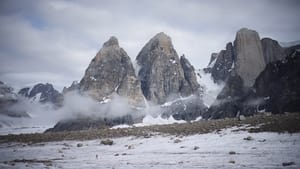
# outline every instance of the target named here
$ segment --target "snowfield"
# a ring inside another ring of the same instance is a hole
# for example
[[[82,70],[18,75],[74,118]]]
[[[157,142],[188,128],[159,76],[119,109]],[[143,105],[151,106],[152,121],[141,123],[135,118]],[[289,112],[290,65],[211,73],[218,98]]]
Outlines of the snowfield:
[[[132,137],[114,138],[112,146],[100,144],[101,140],[79,141],[70,141],[52,142],[31,144],[15,143],[6,143],[0,144],[0,168],[101,168],[129,169],[156,168],[167,169],[178,168],[264,168],[300,168],[300,133],[295,134],[281,133],[283,134],[263,132],[265,133],[250,133],[243,131],[234,131],[235,127],[218,132],[188,136],[183,137],[179,136],[156,134],[150,137]],[[283,163],[288,163],[291,162],[289,166],[283,166]]]

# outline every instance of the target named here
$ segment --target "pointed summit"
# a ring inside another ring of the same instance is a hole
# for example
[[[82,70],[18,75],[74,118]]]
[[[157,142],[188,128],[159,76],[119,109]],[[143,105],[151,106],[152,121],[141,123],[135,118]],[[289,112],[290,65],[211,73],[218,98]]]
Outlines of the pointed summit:
[[[162,104],[166,102],[168,98],[172,95],[183,96],[187,96],[197,92],[199,85],[196,81],[190,82],[185,78],[189,78],[190,73],[184,70],[188,70],[189,64],[184,60],[180,61],[177,53],[172,44],[171,38],[167,35],[162,32],[155,35],[143,48],[138,55],[136,59],[138,64],[140,68],[138,75],[141,82],[142,89],[143,93],[147,100],[149,100],[157,104]],[[184,67],[188,69],[183,68],[182,63],[184,63]]]
[[[98,101],[102,101],[106,98],[111,96],[115,93],[121,96],[127,97],[128,100],[131,105],[143,105],[144,100],[140,86],[140,82],[137,80],[132,63],[130,58],[124,50],[118,46],[118,41],[116,37],[112,36],[108,41],[103,44],[103,47],[92,60],[87,69],[84,76],[80,82],[79,87],[80,90],[88,94]]]
[[[115,36],[111,36],[110,39],[103,44],[103,47],[115,46],[119,46],[118,40]]]
[[[142,51],[149,50],[155,50],[163,52],[166,54],[170,55],[175,52],[174,47],[173,47],[171,38],[169,36],[162,32],[161,32],[157,34],[152,38],[150,40],[144,47],[142,50]]]
[[[156,40],[161,42],[170,43],[171,43],[171,38],[163,32],[161,32],[157,34],[152,38],[152,40]]]

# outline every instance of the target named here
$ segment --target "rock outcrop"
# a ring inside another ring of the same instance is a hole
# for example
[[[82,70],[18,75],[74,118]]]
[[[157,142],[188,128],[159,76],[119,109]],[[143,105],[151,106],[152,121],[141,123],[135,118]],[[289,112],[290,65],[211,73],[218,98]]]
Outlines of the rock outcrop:
[[[265,68],[265,62],[260,39],[258,33],[255,31],[243,28],[237,32],[233,47],[231,43],[226,44],[226,50],[222,50],[219,54],[215,64],[214,65],[211,72],[213,77],[216,82],[221,81],[226,82],[224,87],[217,98],[217,102],[223,102],[219,99],[226,99],[235,97],[240,97],[253,86],[255,80],[258,76]]]
[[[56,90],[54,88],[52,84],[47,83],[45,84],[39,83],[32,87],[29,87],[23,88],[17,93],[20,95],[42,103],[51,103],[58,107],[62,106],[63,102],[63,95]]]
[[[191,64],[188,60],[183,54],[180,58],[180,63],[182,67],[184,74],[184,78],[186,81],[188,85],[189,86],[182,89],[185,90],[189,90],[187,91],[181,91],[184,93],[193,93],[197,91],[199,88],[201,91],[200,85],[198,84],[196,75],[194,67]]]
[[[79,87],[81,92],[87,93],[95,99],[101,102],[105,98],[110,97],[114,92],[121,96],[128,98],[129,104],[137,106],[144,106],[144,100],[140,85],[140,83],[136,77],[134,69],[130,59],[126,52],[121,48],[119,46],[118,41],[116,37],[111,37],[108,41],[104,43],[102,48],[92,60],[87,69],[84,76],[80,82]]]
[[[300,90],[299,86],[300,82],[300,51],[293,50],[284,60],[279,60],[275,62],[268,64],[265,70],[260,74],[255,83],[253,88],[255,89],[255,96],[262,99],[264,101],[260,105],[261,109],[263,109],[268,112],[278,113],[291,112],[300,112]]]
[[[66,94],[72,91],[77,91],[83,95],[87,94],[97,101],[98,106],[95,107],[96,111],[94,115],[87,115],[81,112],[74,112],[76,115],[71,119],[59,121],[53,128],[48,130],[48,132],[78,130],[82,130],[94,128],[104,128],[119,124],[131,124],[135,122],[140,122],[141,118],[143,115],[137,107],[144,107],[145,105],[144,97],[142,91],[140,82],[137,78],[132,64],[130,58],[124,50],[119,45],[116,37],[111,37],[108,41],[103,44],[103,46],[90,63],[85,72],[85,74],[80,83],[75,82],[68,88],[64,88],[63,93]]]
[[[237,32],[235,41],[234,42],[235,53],[236,57],[235,72],[240,76],[243,81],[243,83],[246,87],[250,87],[254,84],[255,80],[258,76],[264,69],[266,65],[265,63],[261,42],[258,33],[255,31],[244,28],[243,28]]]
[[[138,64],[140,68],[138,75],[141,81],[141,85],[143,93],[146,99],[156,104],[162,104],[166,102],[169,97],[173,96],[177,97],[181,95],[182,96],[187,96],[195,93],[199,89],[199,85],[196,80],[196,75],[190,71],[193,69],[184,57],[181,62],[172,44],[170,37],[163,33],[159,33],[152,38],[143,48],[138,55],[136,59]]]
[[[228,72],[228,76],[225,82],[225,86],[219,94],[214,104],[209,108],[207,112],[203,114],[203,118],[215,118],[235,117],[241,115],[249,116],[264,111],[275,113],[282,113],[286,111],[293,112],[300,111],[300,107],[295,103],[299,102],[300,97],[299,90],[296,86],[299,84],[299,69],[296,65],[299,64],[299,47],[295,46],[283,48],[278,44],[278,42],[269,38],[265,38],[260,41],[258,34],[254,31],[243,28],[237,33],[233,49],[234,53],[233,56],[234,67]],[[214,66],[215,68],[219,59],[223,55],[220,53]],[[225,67],[226,63],[222,63],[220,67]],[[290,55],[286,56],[288,52]]]
[[[214,64],[219,54],[220,53],[212,53],[211,56],[208,66],[208,67],[212,67]]]
[[[263,54],[265,61],[266,64],[279,60],[281,60],[285,58],[287,54],[286,54],[284,49],[280,46],[278,42],[272,39],[268,38],[263,38],[261,41],[262,44]]]
[[[232,91],[225,94],[221,92],[218,97],[218,99],[203,116],[205,118],[213,118],[213,119],[229,117],[235,117],[239,115],[243,115],[248,116],[256,113],[263,112],[281,113],[288,112],[300,112],[300,91],[298,86],[300,83],[300,52],[295,50],[284,59],[269,63],[257,78],[254,85],[250,88],[246,88],[242,85],[236,85],[238,84],[242,84],[241,79],[228,80],[228,84],[234,84],[233,87],[229,87]],[[229,91],[227,88],[223,90]]]
[[[228,43],[225,50],[221,50],[217,57],[215,62],[212,68],[211,69],[211,75],[213,78],[215,82],[226,81],[229,76],[231,71],[234,67],[234,52],[232,43]]]
[[[184,98],[180,98],[175,100],[170,103],[165,104],[161,106],[162,113],[162,117],[168,117],[172,115],[176,120],[184,120],[188,121],[195,120],[197,117],[202,116],[203,112],[205,112],[207,111],[207,107],[203,104],[202,98],[194,95],[195,96],[191,96]]]

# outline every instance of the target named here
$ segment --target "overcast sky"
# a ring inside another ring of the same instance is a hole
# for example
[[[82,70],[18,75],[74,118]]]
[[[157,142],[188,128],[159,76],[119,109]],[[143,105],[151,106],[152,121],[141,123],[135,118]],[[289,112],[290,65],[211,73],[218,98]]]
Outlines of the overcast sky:
[[[179,55],[185,54],[196,69],[204,67],[208,64],[211,52],[217,52],[225,47],[226,43],[234,40],[236,31],[243,27],[249,28],[258,31],[261,37],[271,37],[281,42],[286,42],[300,40],[300,1],[282,0],[273,0],[269,1],[257,0],[246,1],[192,0],[102,0],[77,1],[47,0],[0,0],[0,80],[18,88],[41,82],[51,82],[59,91],[64,86],[69,86],[73,80],[80,80],[90,61],[108,38],[113,35],[119,39],[119,44],[126,51],[133,61],[146,42],[157,33],[164,32],[172,38],[173,44]]]

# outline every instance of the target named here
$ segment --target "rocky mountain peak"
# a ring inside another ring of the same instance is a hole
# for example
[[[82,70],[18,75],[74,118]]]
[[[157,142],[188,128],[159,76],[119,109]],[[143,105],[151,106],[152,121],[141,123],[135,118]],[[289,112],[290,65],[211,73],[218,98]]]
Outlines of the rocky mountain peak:
[[[136,59],[140,69],[138,74],[141,81],[142,90],[146,98],[154,103],[160,104],[164,104],[171,95],[180,95],[185,96],[189,95],[193,93],[198,89],[199,85],[194,77],[195,75],[191,72],[193,69],[188,61],[184,57],[180,60],[178,55],[172,44],[171,38],[167,35],[163,33],[159,33],[152,38],[143,48],[138,55]],[[188,80],[185,78],[191,78]]]
[[[123,49],[119,47],[117,38],[112,36],[108,41],[104,43],[103,47],[92,60],[87,69],[84,76],[80,82],[79,87],[80,91],[88,94],[98,101],[101,101],[108,97],[112,96],[113,93],[116,93],[121,96],[128,98],[129,103],[133,105],[141,105],[144,101],[140,86],[140,82],[137,80],[132,63],[130,58],[127,54]]]
[[[217,56],[215,56],[216,58],[214,62],[214,64],[210,63],[211,69],[211,74],[215,82],[224,81],[226,81],[231,72],[234,67],[234,51],[232,43],[230,42],[231,43],[227,43],[226,48],[225,50],[221,50]]]
[[[234,43],[235,52],[236,60],[236,66],[235,70],[238,75],[242,78],[243,82],[246,87],[250,87],[254,84],[255,80],[260,73],[264,70],[266,64],[264,59],[262,47],[259,35],[256,31],[245,28],[242,28],[237,32],[236,37]]]
[[[159,32],[161,33],[156,34],[146,45],[145,47],[147,48],[160,50],[163,51],[168,54],[171,54],[173,49],[173,45],[170,37],[164,33],[163,32]]]
[[[57,106],[62,106],[63,99],[63,95],[60,93],[55,89],[54,88],[52,84],[46,83],[44,84],[41,83],[37,84],[32,87],[26,87],[21,89],[18,93],[18,94],[28,98],[33,98],[34,100],[37,99],[36,101],[43,103],[52,103]]]
[[[103,45],[103,47],[107,47],[114,46],[119,47],[118,39],[114,36],[111,36],[108,41],[106,41]]]
[[[152,38],[153,41],[157,40],[156,41],[160,42],[162,46],[166,45],[170,45],[172,42],[171,43],[171,38],[163,32],[161,32],[157,34]]]

